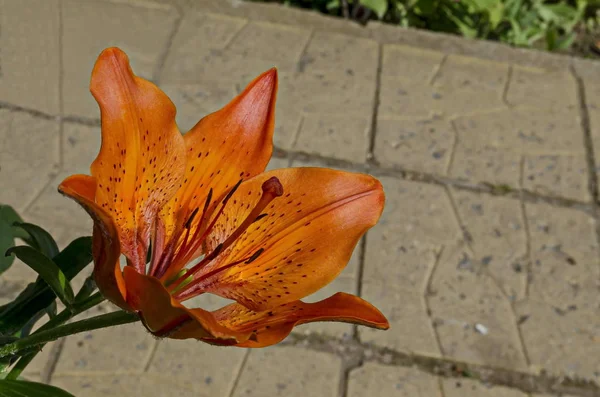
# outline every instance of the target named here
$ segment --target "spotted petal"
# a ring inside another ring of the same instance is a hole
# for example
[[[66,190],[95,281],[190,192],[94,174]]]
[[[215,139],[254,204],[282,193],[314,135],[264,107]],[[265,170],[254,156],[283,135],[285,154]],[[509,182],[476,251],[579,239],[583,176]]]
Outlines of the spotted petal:
[[[221,196],[241,179],[247,179],[263,172],[272,154],[272,139],[274,127],[274,115],[277,87],[277,73],[275,68],[265,72],[252,81],[241,93],[222,109],[203,118],[184,136],[186,148],[186,169],[182,186],[161,213],[166,228],[165,241],[178,231],[195,210],[203,208],[210,191],[213,205],[209,207],[208,212],[212,210]],[[176,273],[190,260],[197,256],[198,250],[192,249],[176,263],[171,263],[167,276]],[[195,234],[198,223],[191,223],[190,234]],[[175,243],[178,247],[183,236]]]
[[[99,289],[106,298],[125,310],[131,310],[124,298],[126,294],[126,289],[119,263],[120,247],[117,228],[108,212],[94,202],[97,185],[95,178],[87,175],[73,175],[64,180],[59,186],[59,192],[77,201],[90,215],[94,221],[93,243],[94,273],[95,282]]]
[[[175,107],[168,97],[153,84],[133,74],[126,54],[116,48],[108,48],[101,53],[93,69],[90,90],[100,106],[102,129],[102,143],[100,152],[91,166],[91,172],[98,184],[95,196],[96,203],[109,212],[116,224],[119,233],[122,251],[139,272],[144,270],[151,225],[161,207],[173,196],[180,185],[185,166],[184,141],[175,124]]]
[[[123,271],[124,279],[128,288],[127,302],[140,316],[147,329],[155,335],[161,337],[167,337],[175,339],[185,339],[192,338],[199,339],[206,338],[218,341],[222,344],[233,344],[240,343],[248,339],[250,332],[231,330],[217,322],[213,314],[202,309],[195,309],[191,310],[186,308],[172,297],[158,279],[138,273],[132,267],[126,266]]]
[[[370,304],[358,297],[344,293],[338,293],[322,301],[315,303],[306,303],[299,301],[290,302],[266,311],[255,312],[239,304],[232,304],[213,312],[218,321],[228,328],[238,331],[253,331],[253,336],[246,341],[236,344],[240,347],[263,347],[275,344],[283,340],[292,330],[296,325],[319,321],[331,321],[346,322],[368,326],[380,329],[389,329],[389,323],[380,311]]]
[[[209,292],[234,300],[252,310],[261,311],[303,298],[318,290],[333,280],[345,267],[359,238],[378,221],[383,208],[384,197],[381,183],[371,176],[320,168],[294,168],[271,171],[243,183],[227,205],[218,225],[208,239],[207,246],[209,252],[225,240],[249,214],[261,195],[262,182],[272,177],[277,177],[283,186],[284,194],[275,200],[264,210],[264,214],[242,234],[230,249],[219,256],[217,261],[196,274],[197,283],[179,296],[183,299],[200,291]],[[233,263],[238,263],[220,272],[215,271],[219,268]],[[252,258],[259,252],[258,258]]]

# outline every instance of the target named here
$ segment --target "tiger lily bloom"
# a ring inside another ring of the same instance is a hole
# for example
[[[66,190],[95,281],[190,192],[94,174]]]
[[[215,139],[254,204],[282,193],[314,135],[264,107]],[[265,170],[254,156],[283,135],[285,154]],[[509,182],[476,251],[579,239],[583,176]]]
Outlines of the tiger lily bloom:
[[[371,176],[318,168],[290,168],[263,173],[272,153],[277,74],[275,69],[265,72],[250,83],[246,89],[222,109],[203,118],[183,136],[175,123],[175,107],[168,97],[152,83],[134,75],[126,54],[116,48],[108,48],[101,53],[93,69],[90,88],[100,107],[102,139],[100,152],[91,165],[91,175],[72,175],[60,184],[59,191],[75,200],[87,210],[94,220],[93,245],[95,282],[103,295],[122,309],[137,313],[146,328],[156,336],[180,339],[195,338],[212,344],[257,347],[272,345],[284,339],[295,325],[316,321],[343,321],[383,329],[390,327],[387,320],[374,306],[354,295],[338,293],[318,303],[305,303],[300,300],[331,282],[344,268],[361,236],[378,221],[383,208],[384,198],[381,183]],[[236,302],[215,311],[185,307],[182,302],[204,293],[212,293]],[[121,253],[127,258],[123,269],[119,262]]]

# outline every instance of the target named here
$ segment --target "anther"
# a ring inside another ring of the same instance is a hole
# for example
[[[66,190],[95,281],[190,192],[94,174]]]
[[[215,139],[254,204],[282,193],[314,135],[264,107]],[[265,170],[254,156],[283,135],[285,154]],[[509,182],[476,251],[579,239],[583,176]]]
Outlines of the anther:
[[[192,213],[188,219],[185,224],[185,228],[188,229],[190,229],[192,223],[194,218],[197,214],[199,210],[199,209],[197,206],[193,211]]]
[[[253,221],[256,222],[262,219],[267,216],[269,215],[265,213],[263,214],[262,214],[257,217],[255,217],[257,218]]]
[[[254,261],[264,252],[264,248],[261,248],[255,252],[249,259],[244,262],[246,264],[248,264]]]

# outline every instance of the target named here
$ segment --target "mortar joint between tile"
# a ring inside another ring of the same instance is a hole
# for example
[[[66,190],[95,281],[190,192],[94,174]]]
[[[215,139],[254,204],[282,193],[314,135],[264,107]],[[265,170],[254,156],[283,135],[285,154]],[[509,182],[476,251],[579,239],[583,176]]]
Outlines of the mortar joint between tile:
[[[164,69],[172,47],[178,32],[183,22],[184,15],[177,8],[178,14],[174,22],[174,25],[167,39],[165,46],[159,55],[158,61],[155,67],[153,74],[153,81],[158,85],[162,76]]]
[[[377,66],[375,80],[375,86],[373,102],[373,107],[371,113],[371,124],[368,137],[369,135],[368,147],[366,155],[368,163],[374,166],[378,166],[379,164],[374,154],[378,124],[378,117],[381,100],[381,85],[383,69],[383,44],[379,43],[378,45],[377,62]]]
[[[52,347],[49,356],[48,360],[41,373],[41,381],[44,383],[49,384],[51,381],[57,366],[59,360],[63,350],[66,339],[64,338],[57,341]]]

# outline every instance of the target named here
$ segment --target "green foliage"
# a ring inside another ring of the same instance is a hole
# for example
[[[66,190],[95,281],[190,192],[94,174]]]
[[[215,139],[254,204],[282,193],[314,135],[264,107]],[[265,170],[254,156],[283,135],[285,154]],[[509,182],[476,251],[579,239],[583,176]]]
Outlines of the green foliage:
[[[0,335],[11,335],[19,331],[26,326],[30,319],[34,317],[40,312],[46,313],[49,309],[53,309],[48,307],[55,301],[56,297],[49,285],[39,276],[37,281],[29,284],[21,294],[12,302],[0,307]],[[72,242],[62,251],[52,259],[52,260],[64,275],[67,280],[71,280],[92,261],[91,244],[92,246],[91,237],[80,237]]]
[[[14,257],[10,256],[6,257],[4,254],[10,247],[14,246],[16,238],[28,237],[26,233],[22,232],[23,234],[19,235],[20,230],[19,230],[13,225],[18,222],[22,222],[22,220],[13,208],[7,205],[0,205],[0,274],[9,269],[14,261]]]
[[[351,16],[357,20],[377,19],[407,27],[414,27],[462,35],[471,38],[480,38],[501,41],[512,45],[526,47],[544,47],[549,50],[559,50],[569,48],[576,38],[578,28],[587,29],[598,24],[597,12],[600,8],[600,0],[359,0],[282,0],[276,2],[307,8],[311,8],[336,15],[342,15],[345,2],[352,12]]]
[[[72,394],[53,386],[33,382],[10,380],[0,379],[0,396],[5,397],[19,397],[28,396],[51,397],[74,397]]]
[[[20,375],[46,342],[57,339],[52,335],[61,335],[63,324],[78,314],[105,300],[100,293],[92,295],[96,288],[93,278],[89,277],[76,295],[73,290],[70,281],[92,262],[92,237],[82,237],[75,240],[61,251],[53,237],[44,229],[36,225],[24,222],[12,207],[0,204],[0,274],[14,266],[14,259],[18,258],[22,262],[15,265],[27,265],[38,274],[37,279],[29,284],[13,301],[0,306],[0,349],[4,349],[0,357],[0,396],[40,396],[73,397],[72,395],[55,387],[21,380]],[[57,311],[57,298],[67,307],[59,313]],[[41,327],[33,328],[46,315],[49,319]],[[26,245],[14,246],[18,241],[22,242]]]
[[[61,301],[66,307],[70,307],[74,299],[74,292],[67,278],[61,269],[48,257],[40,251],[28,246],[13,247],[7,251],[6,255],[14,255],[22,261],[38,274],[45,281],[52,291]]]

